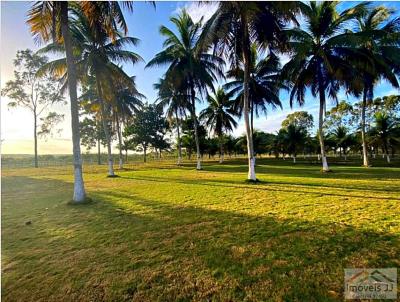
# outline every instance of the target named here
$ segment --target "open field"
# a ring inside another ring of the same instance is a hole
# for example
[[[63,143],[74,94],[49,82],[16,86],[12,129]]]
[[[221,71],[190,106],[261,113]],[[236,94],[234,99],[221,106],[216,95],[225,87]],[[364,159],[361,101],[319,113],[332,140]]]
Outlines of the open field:
[[[179,168],[165,162],[157,168],[154,163],[118,172],[119,178],[106,178],[106,167],[85,166],[85,185],[93,203],[77,206],[68,205],[72,190],[72,167],[52,167],[36,169],[3,170],[2,182],[2,301],[343,301],[343,269],[354,267],[400,267],[400,167],[375,167],[367,169],[356,166],[333,166],[334,173],[322,174],[319,165],[306,165],[266,159],[257,161],[258,184],[245,184],[246,162],[237,160],[220,165],[214,162],[205,163],[203,171],[197,172],[192,164]]]

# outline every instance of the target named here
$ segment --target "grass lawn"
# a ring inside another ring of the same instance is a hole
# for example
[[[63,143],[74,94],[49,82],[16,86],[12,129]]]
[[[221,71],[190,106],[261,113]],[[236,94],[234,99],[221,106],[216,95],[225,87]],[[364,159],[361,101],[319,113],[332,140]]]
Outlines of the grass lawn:
[[[206,163],[203,171],[196,172],[193,165],[179,168],[167,164],[157,168],[152,164],[118,172],[119,178],[105,178],[106,167],[85,167],[85,183],[89,195],[94,201],[90,204],[75,206],[69,205],[72,189],[71,167],[4,170],[2,177],[2,299],[8,301],[343,301],[343,269],[355,267],[400,267],[400,168],[333,166],[334,173],[322,174],[319,167],[265,159],[258,161],[257,176],[262,182],[257,184],[245,183],[246,170],[245,161],[233,161],[220,165],[214,162]]]

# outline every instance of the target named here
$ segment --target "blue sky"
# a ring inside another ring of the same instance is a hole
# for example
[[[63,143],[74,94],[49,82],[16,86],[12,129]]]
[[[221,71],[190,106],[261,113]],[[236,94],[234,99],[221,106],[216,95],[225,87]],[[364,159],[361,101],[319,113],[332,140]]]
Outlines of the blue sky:
[[[135,2],[133,13],[126,14],[129,31],[129,35],[141,39],[140,44],[133,49],[147,62],[158,52],[162,49],[163,40],[159,33],[159,26],[164,25],[172,28],[168,19],[185,6],[194,19],[198,19],[203,15],[210,16],[214,9],[215,5],[210,7],[199,6],[195,3],[189,2],[156,2],[156,8],[149,4],[142,2]],[[13,2],[1,1],[1,88],[7,80],[11,79],[13,70],[12,61],[17,50],[30,48],[35,50],[39,48],[34,44],[25,21],[27,12],[30,6],[30,2]],[[2,98],[1,107],[3,153],[31,153],[32,116],[28,112],[20,109],[8,110],[6,105],[9,99]],[[255,120],[255,127],[264,131],[273,132],[278,130],[282,121],[288,113],[298,110],[304,110],[308,111],[316,116],[318,108],[318,103],[311,95],[307,93],[306,103],[301,109],[296,106],[290,110],[287,92],[282,92],[280,96],[283,106],[283,110],[269,110],[267,118],[263,116]],[[139,63],[133,67],[128,65],[123,66],[128,74],[136,76],[138,89],[146,96],[149,102],[154,102],[157,93],[153,90],[153,85],[164,72],[165,68],[158,68],[144,69],[145,63]],[[51,138],[39,145],[39,153],[70,153],[71,148],[70,137],[70,129],[69,106],[60,106],[52,109],[65,113],[66,118],[62,126],[64,130],[60,137]],[[380,83],[375,92],[376,97],[400,92],[386,83]],[[395,9],[399,15],[400,6],[399,2],[381,3]],[[235,136],[244,132],[243,121],[239,121],[239,128],[234,132]],[[341,92],[338,99],[347,99],[352,102],[356,100]],[[354,5],[354,2],[345,2],[340,4],[342,9]],[[202,109],[205,104],[199,104],[198,109]],[[329,107],[334,103],[328,102]]]

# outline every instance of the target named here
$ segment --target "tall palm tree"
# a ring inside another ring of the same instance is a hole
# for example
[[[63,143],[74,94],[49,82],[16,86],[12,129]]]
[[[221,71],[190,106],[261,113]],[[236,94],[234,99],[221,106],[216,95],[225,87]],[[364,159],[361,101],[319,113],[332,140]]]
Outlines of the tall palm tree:
[[[319,126],[318,135],[320,144],[322,164],[322,171],[327,172],[329,168],[326,156],[323,128],[324,114],[326,107],[326,93],[331,98],[337,101],[336,96],[339,89],[341,81],[348,72],[352,70],[349,62],[341,57],[345,46],[351,37],[351,33],[345,33],[344,30],[349,21],[361,16],[365,11],[365,4],[359,4],[339,14],[336,9],[338,2],[327,2],[311,2],[308,4],[300,3],[302,13],[305,19],[305,26],[301,28],[290,29],[286,31],[289,38],[289,43],[291,54],[291,59],[283,68],[283,75],[289,79],[292,85],[290,96],[290,105],[293,106],[293,100],[296,99],[299,105],[303,105],[305,101],[305,92],[306,88],[310,88],[312,94],[315,98],[319,94]]]
[[[166,108],[166,115],[168,120],[171,125],[175,124],[177,131],[177,140],[178,158],[177,165],[181,165],[182,161],[182,154],[180,126],[180,121],[183,116],[186,116],[186,110],[189,110],[187,100],[190,97],[186,94],[184,88],[183,90],[178,87],[172,82],[164,78],[161,78],[158,83],[154,84],[154,88],[158,91],[158,95],[157,104],[163,108]]]
[[[297,6],[297,2],[247,2],[221,1],[216,12],[208,21],[204,29],[201,40],[206,44],[215,46],[215,51],[220,55],[224,54],[229,60],[233,69],[242,64],[243,68],[243,112],[246,132],[248,160],[248,179],[252,181],[256,181],[253,139],[250,126],[249,115],[250,104],[249,101],[249,89],[251,57],[251,45],[256,44],[256,48],[267,49],[281,48],[285,45],[282,34],[286,19],[295,21],[293,13]]]
[[[266,58],[259,60],[256,45],[253,45],[251,49],[249,72],[249,99],[250,121],[251,134],[254,134],[254,113],[258,118],[261,113],[267,114],[267,107],[270,106],[274,108],[278,107],[283,108],[279,98],[279,90],[287,87],[280,81],[279,76],[280,66],[279,59],[274,53],[270,53]],[[227,76],[235,79],[222,86],[236,97],[234,108],[240,116],[242,116],[244,104],[243,101],[243,89],[244,71],[242,61],[239,66],[228,71]]]
[[[369,167],[368,155],[368,151],[366,139],[366,108],[368,102],[372,102],[374,93],[374,87],[381,79],[385,79],[395,87],[399,89],[399,82],[395,75],[400,73],[400,56],[398,55],[400,51],[400,17],[389,20],[394,12],[383,6],[379,6],[371,9],[365,14],[358,18],[356,33],[354,33],[356,45],[354,45],[354,53],[350,53],[348,57],[353,62],[355,69],[354,75],[349,81],[350,90],[357,96],[362,93],[361,114],[361,132],[363,152],[363,166]]]
[[[190,96],[188,107],[194,123],[194,127],[197,156],[197,169],[201,170],[201,160],[200,145],[198,131],[198,122],[196,114],[196,93],[205,94],[208,88],[213,89],[213,82],[217,81],[218,77],[224,78],[222,70],[224,63],[223,59],[213,54],[208,53],[208,48],[204,46],[199,38],[201,31],[201,21],[195,24],[186,11],[182,11],[177,17],[173,17],[169,20],[176,26],[177,34],[173,31],[165,26],[161,26],[160,31],[161,35],[165,37],[164,45],[164,49],[155,56],[147,65],[147,67],[161,65],[169,65],[165,77],[165,78],[186,91],[186,94]]]
[[[94,77],[96,84],[96,94],[99,100],[101,117],[107,143],[108,159],[108,176],[111,177],[115,176],[113,165],[110,122],[111,124],[111,110],[117,96],[115,88],[118,84],[130,90],[133,96],[137,91],[133,81],[117,64],[123,62],[128,62],[134,64],[143,59],[137,54],[123,48],[130,45],[134,46],[138,44],[138,39],[130,37],[123,37],[121,33],[115,30],[113,40],[104,28],[87,18],[80,6],[75,6],[70,8],[73,13],[73,18],[70,22],[71,37],[73,42],[73,49],[76,54],[75,63],[77,71],[77,76],[79,81],[86,81],[88,77]],[[45,65],[42,69],[43,71],[47,70],[66,78],[66,58],[60,58]],[[57,43],[53,43],[44,47],[41,51],[48,52],[63,53],[64,49]],[[105,21],[99,17],[97,21],[101,23]]]
[[[66,67],[67,83],[71,106],[71,121],[74,165],[74,186],[73,201],[78,203],[85,201],[86,197],[82,172],[82,163],[80,147],[79,118],[79,108],[77,98],[77,79],[75,63],[75,59],[73,53],[73,46],[69,29],[69,16],[68,9],[71,3],[66,1],[35,1],[28,13],[28,23],[35,40],[38,44],[45,43],[52,41],[63,45],[66,57]],[[97,23],[107,30],[106,31],[111,38],[114,39],[114,33],[116,28],[122,28],[125,34],[127,33],[127,26],[121,9],[118,2],[110,1],[101,1],[102,10],[97,9],[97,12],[101,12],[106,22]],[[100,2],[92,1],[82,2],[76,3],[84,8],[85,15],[92,21],[98,20],[98,14],[94,14],[94,8]],[[123,3],[127,9],[132,10],[132,3],[125,1]]]
[[[218,138],[220,146],[220,163],[222,163],[224,159],[224,144],[223,135],[227,132],[233,131],[233,129],[237,127],[237,123],[234,117],[235,113],[233,109],[234,101],[230,100],[231,95],[226,93],[222,88],[218,88],[214,96],[210,95],[207,96],[208,107],[201,111],[200,115],[200,119],[205,121],[205,124]]]
[[[27,22],[31,28],[31,32],[38,44],[52,41],[60,44],[63,43],[66,56],[66,66],[68,77],[68,88],[70,99],[71,122],[73,147],[74,169],[74,183],[73,202],[79,203],[85,201],[86,197],[82,172],[82,163],[80,145],[79,120],[79,111],[77,97],[77,83],[75,61],[73,54],[73,49],[69,29],[68,2],[64,1],[37,1],[32,6],[28,13],[28,18]]]

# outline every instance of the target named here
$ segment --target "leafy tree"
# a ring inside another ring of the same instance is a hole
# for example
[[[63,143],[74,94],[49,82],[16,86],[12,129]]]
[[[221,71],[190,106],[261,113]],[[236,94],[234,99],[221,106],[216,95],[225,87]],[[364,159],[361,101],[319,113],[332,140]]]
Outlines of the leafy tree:
[[[106,148],[107,143],[102,126],[100,122],[93,114],[92,116],[86,116],[80,123],[81,145],[85,146],[88,151],[97,146],[97,153],[98,165],[101,165],[101,145]]]
[[[308,87],[315,98],[319,94],[319,120],[318,135],[320,143],[323,171],[329,171],[329,167],[327,162],[324,141],[323,123],[326,104],[326,93],[331,98],[336,100],[336,95],[340,85],[340,81],[344,81],[344,75],[352,71],[352,67],[348,61],[341,56],[348,41],[351,37],[352,33],[345,33],[344,30],[348,22],[362,15],[365,11],[365,5],[363,3],[339,13],[335,10],[338,2],[311,2],[308,4],[301,3],[301,10],[305,20],[305,26],[302,28],[296,28],[285,31],[289,37],[289,43],[292,55],[290,60],[283,68],[283,76],[290,80],[292,85],[290,96],[290,104],[293,104],[294,98],[302,106],[305,101],[305,92]]]
[[[40,127],[40,131],[37,133],[38,137],[42,137],[44,138],[48,136],[53,136],[54,132],[58,133],[62,133],[62,129],[54,129],[55,125],[59,124],[60,123],[64,120],[64,114],[58,114],[55,112],[49,112],[47,116],[39,118],[42,123],[41,123]]]
[[[253,139],[251,131],[251,125],[249,120],[250,100],[249,90],[250,80],[251,52],[251,48],[254,43],[258,48],[271,50],[284,47],[283,30],[286,20],[294,20],[293,12],[297,7],[297,2],[291,2],[282,3],[276,2],[246,2],[220,1],[216,13],[210,18],[205,26],[202,36],[202,40],[204,44],[215,45],[215,51],[219,54],[224,55],[229,59],[232,69],[238,66],[241,62],[243,66],[243,113],[247,140],[248,168],[248,179],[252,181],[256,181]]]
[[[324,127],[328,132],[338,128],[342,126],[349,128],[354,124],[354,110],[353,106],[344,100],[340,102],[330,110],[326,112],[324,123]]]
[[[182,11],[182,13],[176,17],[170,19],[177,29],[177,34],[172,30],[162,25],[160,31],[161,35],[165,37],[164,50],[158,53],[146,66],[169,65],[165,77],[168,81],[172,81],[180,90],[184,94],[190,95],[189,106],[188,106],[194,125],[194,136],[196,144],[197,158],[197,169],[201,170],[201,157],[200,144],[198,132],[198,123],[196,113],[196,93],[207,93],[207,88],[213,89],[213,82],[218,80],[217,76],[223,77],[222,67],[224,63],[223,59],[213,54],[210,54],[199,39],[201,31],[201,21],[195,24],[186,11]]]
[[[145,104],[142,109],[135,114],[126,126],[124,130],[124,137],[135,146],[137,150],[143,151],[144,157],[144,162],[146,162],[148,149],[152,147],[160,149],[165,149],[167,145],[164,137],[167,122],[163,116],[162,111],[154,105]]]
[[[208,107],[203,110],[200,114],[200,119],[204,121],[205,124],[214,134],[218,138],[220,150],[220,163],[222,163],[224,159],[224,139],[223,135],[227,132],[231,132],[236,126],[237,128],[237,123],[234,118],[233,103],[230,99],[230,95],[225,93],[225,92],[222,88],[218,88],[214,96],[210,95],[207,96]]]
[[[38,165],[38,135],[44,137],[50,134],[53,127],[63,119],[63,115],[60,115],[54,112],[49,112],[46,117],[42,117],[44,113],[48,110],[50,106],[56,103],[65,103],[64,99],[60,92],[60,82],[50,75],[46,74],[42,76],[38,76],[37,71],[48,62],[48,58],[35,53],[29,49],[17,51],[16,57],[14,61],[14,80],[6,82],[5,86],[1,93],[2,96],[8,96],[12,101],[8,102],[8,107],[13,108],[20,107],[30,110],[33,116],[34,160],[34,164],[37,169]]]
[[[290,125],[301,128],[308,132],[312,129],[314,125],[313,120],[313,116],[306,111],[297,111],[295,112],[287,115],[287,116],[282,122],[282,128],[286,128]]]

